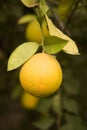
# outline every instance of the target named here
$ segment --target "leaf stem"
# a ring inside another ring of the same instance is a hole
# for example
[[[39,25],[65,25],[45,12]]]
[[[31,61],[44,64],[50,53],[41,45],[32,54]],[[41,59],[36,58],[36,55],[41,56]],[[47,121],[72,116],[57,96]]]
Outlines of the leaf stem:
[[[42,17],[41,13],[41,9],[40,3],[38,7],[36,10],[37,18],[37,19],[39,23],[40,27],[42,40],[41,43],[42,48],[42,52],[44,52],[44,37],[43,26],[44,14]],[[39,4],[40,2],[41,4],[41,0],[39,0]]]
[[[42,38],[42,44],[41,42],[42,46],[42,52],[44,52],[44,34],[43,29],[41,24],[40,26]]]

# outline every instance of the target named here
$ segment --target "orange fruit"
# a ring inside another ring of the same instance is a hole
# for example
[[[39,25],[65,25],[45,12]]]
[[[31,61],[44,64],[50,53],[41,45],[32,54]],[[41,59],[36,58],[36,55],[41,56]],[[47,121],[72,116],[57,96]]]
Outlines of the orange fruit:
[[[38,104],[39,100],[40,99],[29,94],[24,91],[21,97],[21,104],[24,108],[29,109],[34,109]]]
[[[22,66],[22,67],[20,71],[20,82],[22,86],[26,91],[27,92],[32,95],[38,97],[43,97],[48,96],[52,94],[57,91],[61,84],[62,80],[62,70],[59,63],[58,62],[54,57],[54,56],[44,53],[38,53],[34,55]]]
[[[27,40],[30,41],[41,43],[42,39],[42,35],[40,26],[38,21],[37,20],[33,20],[31,23],[30,22],[26,28],[25,33],[25,35]],[[45,20],[42,25],[43,33],[44,33],[44,37],[48,36],[49,34]]]

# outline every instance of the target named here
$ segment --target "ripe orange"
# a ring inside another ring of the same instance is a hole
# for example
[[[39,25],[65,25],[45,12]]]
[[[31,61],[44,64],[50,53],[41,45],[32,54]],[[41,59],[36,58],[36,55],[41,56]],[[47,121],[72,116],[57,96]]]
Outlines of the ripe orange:
[[[24,108],[29,109],[34,109],[38,104],[39,100],[40,99],[29,94],[24,91],[21,97],[21,104]]]
[[[36,54],[29,59],[22,67],[20,71],[20,81],[23,88],[30,94],[37,97],[43,97],[48,96],[52,94],[57,91],[61,84],[62,80],[62,71],[60,65],[56,59],[51,55],[44,53],[38,53]]]
[[[42,39],[41,29],[39,24],[37,20],[32,21],[31,24],[30,22],[26,28],[25,33],[25,37],[26,35],[27,40],[35,42],[37,42],[41,43]],[[45,37],[49,35],[49,34],[45,20],[42,25],[43,31]]]

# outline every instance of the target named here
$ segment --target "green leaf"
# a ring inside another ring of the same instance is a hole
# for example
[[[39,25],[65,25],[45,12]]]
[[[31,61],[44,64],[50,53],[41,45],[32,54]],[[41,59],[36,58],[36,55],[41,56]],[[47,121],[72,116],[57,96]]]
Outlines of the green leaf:
[[[44,117],[36,122],[32,124],[34,124],[34,126],[35,126],[41,130],[47,130],[52,126],[55,121],[54,118],[47,116],[49,117]]]
[[[49,8],[46,3],[45,0],[40,0],[40,15],[43,16],[46,14],[49,9]]]
[[[79,52],[75,42],[69,37],[61,31],[52,23],[51,18],[50,20],[46,14],[46,18],[49,30],[50,35],[56,36],[63,39],[68,41],[68,43],[64,46],[63,51],[69,54],[75,55],[79,55]]]
[[[8,61],[8,65],[7,70],[9,71],[13,70],[17,68],[27,61],[37,50],[39,48],[39,44],[35,42],[28,42],[24,43],[19,46],[14,50],[10,56]]]
[[[75,130],[87,130],[87,126],[81,123],[82,124],[77,125],[77,129]]]
[[[80,88],[79,81],[78,81],[72,77],[70,75],[69,79],[65,79],[67,80],[65,81],[63,87],[64,85],[65,92],[67,92],[70,96],[70,94],[75,95],[77,95],[79,92]]]
[[[69,114],[65,114],[65,118],[68,124],[69,123],[73,122],[75,124],[81,124],[82,120],[80,116],[73,115]]]
[[[28,23],[35,19],[36,19],[36,15],[31,14],[27,14],[25,15],[18,20],[18,24],[23,24]]]
[[[64,125],[59,129],[61,130],[87,130],[87,127],[86,126],[79,122],[79,124],[71,122],[72,123],[68,123]]]
[[[63,125],[60,129],[61,130],[86,130],[87,128],[83,122],[82,121],[81,117],[79,116],[72,115],[68,114],[68,116],[66,113],[66,121],[67,123]]]
[[[15,87],[13,90],[11,94],[11,98],[13,99],[17,99],[21,94],[22,93],[22,89],[21,86],[18,85],[16,86]]]
[[[76,130],[74,125],[72,124],[74,123],[66,123],[68,124],[64,124],[60,129],[61,130]]]
[[[33,7],[38,5],[38,4],[37,0],[21,0],[21,1],[25,6],[29,7]]]
[[[52,108],[56,114],[60,115],[61,117],[62,113],[61,102],[61,96],[59,92],[59,94],[57,93],[58,94],[54,95],[52,102]]]
[[[52,54],[58,53],[58,52],[62,50],[62,49],[66,44],[68,41],[57,37],[55,36],[48,36],[50,37],[46,37],[44,40],[44,48],[47,53]]]
[[[70,12],[75,4],[75,0],[67,0],[69,1],[65,0],[60,0],[59,2],[58,9],[57,7],[56,11],[58,14],[59,17],[63,22],[66,18],[67,20],[67,16],[68,17]],[[67,5],[66,3],[67,1]]]
[[[63,84],[64,90],[67,94],[72,95],[77,95],[79,92],[80,88],[80,84],[78,80],[74,77],[70,68],[69,67],[63,70],[64,83],[63,81]],[[67,74],[67,75],[66,76],[66,74]]]
[[[44,113],[48,112],[52,104],[52,98],[50,97],[45,98],[41,99],[41,101],[36,108],[37,111]],[[45,106],[45,110],[44,108]]]
[[[76,101],[72,99],[66,98],[64,98],[63,103],[63,108],[69,112],[71,112],[75,114],[78,114],[78,107],[79,107]]]

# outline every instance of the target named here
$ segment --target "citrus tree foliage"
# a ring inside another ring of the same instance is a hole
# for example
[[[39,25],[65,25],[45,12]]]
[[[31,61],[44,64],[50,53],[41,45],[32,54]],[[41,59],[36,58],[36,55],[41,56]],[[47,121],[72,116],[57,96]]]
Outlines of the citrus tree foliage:
[[[78,49],[74,41],[58,29],[52,22],[49,18],[48,19],[47,13],[49,9],[49,8],[44,0],[40,0],[40,2],[35,1],[35,0],[31,2],[31,0],[28,3],[28,0],[24,0],[22,1],[25,6],[30,7],[30,8],[34,6],[35,8],[36,4],[38,6],[37,9],[38,12],[36,14],[38,20],[41,28],[42,24],[42,20],[45,19],[46,19],[47,25],[48,25],[48,29],[50,36],[45,39],[43,36],[42,39],[42,43],[41,41],[42,47],[44,52],[51,54],[55,54],[62,50],[63,50],[67,53],[75,55],[75,54],[77,55],[79,54]],[[23,64],[27,60],[26,55],[29,55],[29,58],[28,59],[37,51],[38,47],[37,46],[37,50],[36,47],[34,53],[33,52],[32,50],[33,48],[34,50],[33,45],[31,49],[31,42],[30,45],[29,51],[31,54],[32,55],[26,54],[24,54],[29,52],[27,50],[25,53],[25,49],[21,49],[21,47],[18,47],[18,49],[16,49],[12,54],[9,59],[8,66],[8,70],[12,70],[18,67]],[[23,17],[22,20],[19,20],[19,24],[20,23],[21,23],[20,21],[24,21],[27,22],[27,20],[31,15],[31,22],[32,20],[32,16],[31,14],[28,18],[28,15],[26,20],[26,17]],[[27,49],[27,45],[25,42],[25,46]],[[22,53],[18,52],[19,51],[23,52],[23,54],[21,54]],[[17,60],[20,59],[22,59],[22,62],[19,61],[21,60]],[[18,54],[20,53],[21,55],[19,57]],[[17,61],[16,63],[15,61],[16,57],[17,58],[16,62]],[[21,58],[24,56],[25,56],[25,58]],[[43,47],[44,45],[44,49]],[[17,52],[16,50],[17,50],[18,50]],[[30,19],[29,20],[30,22]]]
[[[1,119],[0,128],[5,130],[16,129],[20,130],[25,129],[52,130],[50,129],[57,130],[87,130],[87,105],[86,101],[87,97],[87,75],[86,71],[87,67],[87,44],[86,46],[87,39],[87,35],[86,37],[87,31],[86,27],[87,25],[87,1],[85,0],[55,0],[57,1],[51,0],[19,0],[21,1],[15,0],[16,1],[8,0],[5,1],[1,0],[0,3],[0,31],[1,29],[0,38],[0,71],[1,75],[0,80],[0,102],[1,106],[0,111],[1,114],[0,119]],[[63,71],[63,82],[61,88],[54,94],[48,97],[40,99],[36,107],[32,110],[22,107],[20,101],[23,91],[19,83],[18,78],[19,67],[23,64],[34,54],[42,50],[43,48],[42,44],[39,44],[36,42],[27,41],[24,34],[26,26],[33,20],[36,19],[39,21],[40,25],[43,23],[43,19],[45,19],[49,30],[50,36],[44,39],[44,51],[55,56],[59,61],[62,67]],[[15,71],[8,72],[6,71],[7,65],[9,71],[13,70]]]

